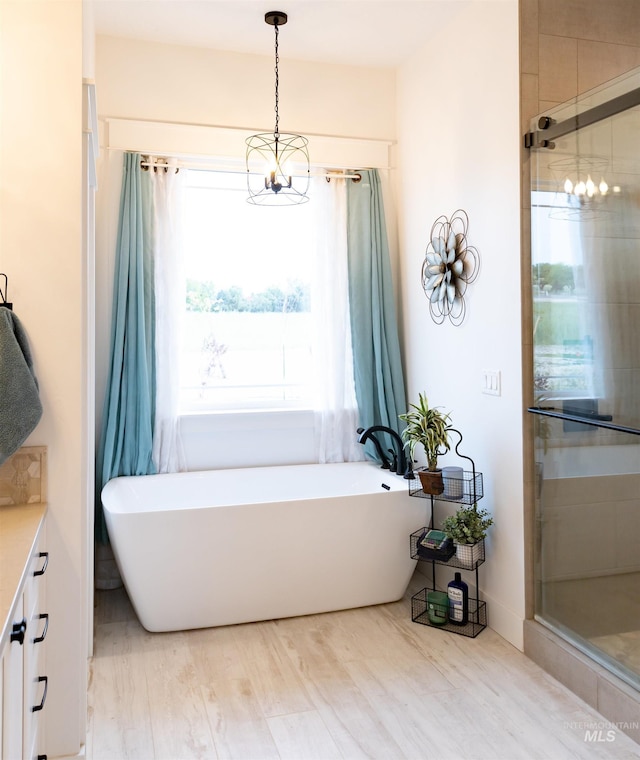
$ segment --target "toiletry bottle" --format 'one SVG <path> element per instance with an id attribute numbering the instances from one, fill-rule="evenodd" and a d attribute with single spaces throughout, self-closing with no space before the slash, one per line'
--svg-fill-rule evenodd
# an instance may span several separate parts
<path id="1" fill-rule="evenodd" d="M 447 591 L 449 602 L 449 622 L 460 625 L 466 625 L 468 621 L 468 601 L 469 597 L 468 590 L 468 586 L 461 578 L 461 574 L 457 571 L 453 580 L 449 582 Z"/>

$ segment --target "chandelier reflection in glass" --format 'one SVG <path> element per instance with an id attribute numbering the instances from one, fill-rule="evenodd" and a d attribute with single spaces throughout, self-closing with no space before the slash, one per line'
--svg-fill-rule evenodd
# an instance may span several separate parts
<path id="1" fill-rule="evenodd" d="M 287 14 L 279 11 L 272 11 L 265 14 L 265 22 L 273 26 L 275 31 L 275 127 L 273 133 L 262 133 L 253 135 L 246 139 L 246 165 L 249 196 L 247 202 L 257 205 L 279 206 L 303 204 L 309 200 L 307 195 L 310 179 L 310 169 L 307 138 L 297 134 L 283 133 L 279 132 L 279 64 L 278 43 L 279 27 L 287 23 Z"/>
<path id="2" fill-rule="evenodd" d="M 581 201 L 587 200 L 595 197 L 599 195 L 603 197 L 609 193 L 610 189 L 608 184 L 602 176 L 598 184 L 592 179 L 589 173 L 585 179 L 579 178 L 574 183 L 568 175 L 562 188 L 567 195 L 573 194 Z M 619 193 L 622 189 L 615 184 L 611 190 L 615 193 Z"/>
<path id="3" fill-rule="evenodd" d="M 563 178 L 559 180 L 563 191 L 569 200 L 581 205 L 604 198 L 609 195 L 621 193 L 621 186 L 607 181 L 606 174 L 611 174 L 610 159 L 600 156 L 583 154 L 554 161 L 549 164 L 549 168 Z"/>

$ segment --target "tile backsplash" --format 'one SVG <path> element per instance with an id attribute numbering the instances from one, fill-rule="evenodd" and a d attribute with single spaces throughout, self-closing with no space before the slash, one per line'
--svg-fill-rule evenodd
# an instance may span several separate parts
<path id="1" fill-rule="evenodd" d="M 47 446 L 23 446 L 0 466 L 0 506 L 26 504 L 46 502 Z"/>

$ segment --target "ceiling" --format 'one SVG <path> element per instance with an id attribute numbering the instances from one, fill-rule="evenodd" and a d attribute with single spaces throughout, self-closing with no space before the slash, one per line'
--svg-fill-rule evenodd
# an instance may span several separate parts
<path id="1" fill-rule="evenodd" d="M 266 11 L 279 10 L 288 13 L 288 24 L 280 27 L 279 48 L 281 58 L 372 67 L 396 67 L 409 57 L 426 39 L 438 33 L 442 24 L 471 2 L 482 2 L 486 0 L 92 0 L 97 34 L 263 55 L 273 55 L 274 30 L 263 21 Z M 455 54 L 455 40 L 452 40 L 452 54 Z"/>

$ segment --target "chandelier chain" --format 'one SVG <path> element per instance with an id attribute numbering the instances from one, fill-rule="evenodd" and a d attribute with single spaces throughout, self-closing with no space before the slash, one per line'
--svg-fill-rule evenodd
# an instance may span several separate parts
<path id="1" fill-rule="evenodd" d="M 279 27 L 287 23 L 287 14 L 280 11 L 272 11 L 265 14 L 264 18 L 266 23 L 274 27 L 274 43 L 275 103 L 274 108 L 275 124 L 273 133 L 262 133 L 250 136 L 245 140 L 247 147 L 246 156 L 247 178 L 249 196 L 246 200 L 255 205 L 275 206 L 280 205 L 298 205 L 309 201 L 310 165 L 307 138 L 296 134 L 279 132 Z"/>
<path id="2" fill-rule="evenodd" d="M 278 43 L 279 28 L 277 23 L 274 24 L 275 34 L 275 109 L 275 127 L 274 134 L 277 140 L 279 133 L 279 81 L 278 66 L 279 62 Z"/>

